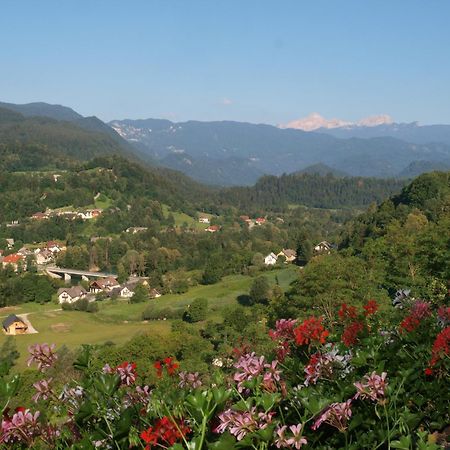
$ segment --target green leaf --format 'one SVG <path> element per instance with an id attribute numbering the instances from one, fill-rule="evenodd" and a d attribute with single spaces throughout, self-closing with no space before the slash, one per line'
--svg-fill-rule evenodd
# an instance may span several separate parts
<path id="1" fill-rule="evenodd" d="M 219 440 L 212 443 L 208 443 L 208 449 L 211 450 L 231 450 L 236 449 L 235 445 L 236 441 L 234 437 L 230 434 L 229 433 L 226 433 L 222 434 Z"/>

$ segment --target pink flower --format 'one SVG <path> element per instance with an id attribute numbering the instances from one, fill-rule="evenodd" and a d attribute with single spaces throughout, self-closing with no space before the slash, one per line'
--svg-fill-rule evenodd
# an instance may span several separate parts
<path id="1" fill-rule="evenodd" d="M 31 398 L 37 403 L 40 399 L 45 400 L 49 398 L 54 395 L 54 394 L 50 385 L 53 379 L 49 378 L 48 380 L 41 380 L 33 384 L 33 386 L 36 390 L 38 392 Z"/>
<path id="2" fill-rule="evenodd" d="M 336 428 L 343 433 L 346 430 L 348 421 L 351 417 L 352 414 L 351 407 L 352 400 L 350 399 L 345 402 L 339 403 L 334 403 L 325 408 L 313 425 L 312 428 L 314 430 L 318 429 L 324 422 Z"/>
<path id="3" fill-rule="evenodd" d="M 136 368 L 136 363 L 130 363 L 126 361 L 125 361 L 116 368 L 116 371 L 119 375 L 121 380 L 121 384 L 124 385 L 129 386 L 135 382 L 137 377 Z"/>
<path id="4" fill-rule="evenodd" d="M 0 443 L 12 444 L 16 443 L 25 444 L 29 448 L 33 448 L 33 442 L 36 437 L 40 435 L 41 429 L 38 419 L 40 415 L 40 412 L 31 413 L 29 409 L 20 408 L 20 409 L 16 411 L 12 418 L 10 418 L 5 414 L 1 424 Z"/>
<path id="5" fill-rule="evenodd" d="M 29 366 L 33 363 L 37 363 L 38 369 L 42 372 L 51 367 L 57 359 L 58 357 L 54 350 L 55 350 L 55 344 L 49 345 L 45 343 L 43 344 L 36 344 L 29 347 L 28 349 L 30 356 L 27 361 L 27 365 Z"/>
<path id="6" fill-rule="evenodd" d="M 202 384 L 202 383 L 198 372 L 192 373 L 184 372 L 180 372 L 179 375 L 180 378 L 179 387 L 184 388 L 190 388 L 195 389 L 203 385 Z"/>
<path id="7" fill-rule="evenodd" d="M 384 398 L 388 384 L 386 380 L 387 374 L 385 371 L 381 375 L 377 375 L 375 371 L 370 375 L 365 375 L 364 379 L 360 382 L 354 383 L 354 385 L 357 389 L 357 392 L 354 397 L 355 399 L 359 398 L 364 399 L 368 398 L 374 401 L 380 400 Z"/>
<path id="8" fill-rule="evenodd" d="M 287 437 L 286 432 L 287 426 L 285 425 L 276 429 L 277 439 L 275 440 L 275 444 L 277 448 L 293 448 L 300 449 L 302 445 L 307 444 L 307 440 L 302 435 L 302 431 L 303 425 L 301 424 L 289 426 L 289 429 L 293 436 Z"/>

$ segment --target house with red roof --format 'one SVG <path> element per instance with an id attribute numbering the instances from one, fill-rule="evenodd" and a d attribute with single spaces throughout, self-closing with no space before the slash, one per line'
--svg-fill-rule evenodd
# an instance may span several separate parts
<path id="1" fill-rule="evenodd" d="M 22 255 L 15 253 L 9 255 L 4 257 L 2 260 L 2 264 L 3 268 L 5 268 L 9 266 L 13 266 L 14 271 L 18 271 L 19 263 L 24 261 L 24 259 Z"/>

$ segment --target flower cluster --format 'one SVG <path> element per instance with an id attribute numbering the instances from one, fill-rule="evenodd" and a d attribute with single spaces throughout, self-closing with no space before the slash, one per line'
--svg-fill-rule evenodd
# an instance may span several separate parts
<path id="1" fill-rule="evenodd" d="M 302 424 L 288 426 L 291 434 L 290 436 L 286 436 L 286 431 L 288 427 L 285 425 L 276 429 L 277 439 L 275 440 L 275 444 L 277 448 L 291 448 L 300 449 L 302 445 L 307 444 L 307 439 L 302 436 L 302 432 L 303 426 Z"/>
<path id="2" fill-rule="evenodd" d="M 32 444 L 35 438 L 41 434 L 41 427 L 39 421 L 40 412 L 38 411 L 33 414 L 29 409 L 17 408 L 12 417 L 8 416 L 7 412 L 4 413 L 1 425 L 0 444 L 3 443 L 10 445 L 22 442 L 26 443 L 28 448 L 32 448 Z"/>
<path id="3" fill-rule="evenodd" d="M 345 327 L 342 335 L 341 340 L 346 347 L 350 347 L 354 345 L 358 342 L 360 335 L 365 331 L 365 326 L 363 322 L 358 321 L 354 321 Z"/>
<path id="4" fill-rule="evenodd" d="M 200 381 L 200 376 L 198 372 L 193 373 L 185 372 L 183 371 L 178 374 L 180 378 L 179 387 L 184 388 L 189 388 L 194 389 L 198 388 L 203 385 L 201 379 Z"/>
<path id="5" fill-rule="evenodd" d="M 254 353 L 244 355 L 235 363 L 234 367 L 240 371 L 235 373 L 233 378 L 238 384 L 238 391 L 242 393 L 245 389 L 245 382 L 249 381 L 259 376 L 262 376 L 262 382 L 261 384 L 264 389 L 272 392 L 276 390 L 276 383 L 280 381 L 280 377 L 281 371 L 277 369 L 278 361 L 274 360 L 269 364 L 265 362 L 264 356 L 259 357 Z"/>
<path id="6" fill-rule="evenodd" d="M 191 431 L 187 425 L 181 420 L 175 421 L 165 415 L 163 418 L 157 420 L 154 425 L 141 432 L 140 436 L 146 445 L 145 449 L 149 450 L 152 446 L 166 448 L 172 446 L 177 442 L 184 438 Z"/>
<path id="7" fill-rule="evenodd" d="M 160 378 L 163 376 L 163 372 L 164 368 L 165 368 L 169 376 L 173 376 L 178 368 L 179 364 L 175 362 L 174 362 L 172 357 L 166 357 L 163 361 L 157 360 L 153 365 L 156 370 L 158 378 Z"/>
<path id="8" fill-rule="evenodd" d="M 401 322 L 400 327 L 401 331 L 411 332 L 417 329 L 420 324 L 422 320 L 431 315 L 431 304 L 420 300 L 418 300 L 413 303 L 409 315 Z"/>
<path id="9" fill-rule="evenodd" d="M 370 375 L 366 375 L 363 380 L 354 384 L 357 390 L 357 392 L 354 397 L 355 399 L 359 398 L 363 399 L 369 399 L 375 401 L 379 401 L 385 398 L 386 393 L 386 389 L 388 385 L 387 380 L 386 382 L 387 373 L 383 372 L 379 376 L 375 371 Z"/>
<path id="10" fill-rule="evenodd" d="M 352 306 L 348 306 L 346 303 L 342 303 L 338 313 L 339 318 L 344 321 L 348 320 L 352 320 L 356 319 L 358 315 L 356 307 Z"/>
<path id="11" fill-rule="evenodd" d="M 351 358 L 351 354 L 347 353 L 343 355 L 339 355 L 337 348 L 332 348 L 331 350 L 325 353 L 317 352 L 315 354 L 311 355 L 309 361 L 304 370 L 305 374 L 305 380 L 304 385 L 308 386 L 311 384 L 316 384 L 319 379 L 331 379 L 337 371 L 341 372 L 341 376 L 345 376 L 351 369 L 350 362 Z"/>
<path id="12" fill-rule="evenodd" d="M 442 330 L 437 336 L 433 344 L 432 351 L 432 356 L 430 362 L 430 366 L 433 367 L 442 359 L 450 355 L 450 326 Z"/>
<path id="13" fill-rule="evenodd" d="M 364 315 L 367 317 L 373 315 L 377 312 L 379 307 L 377 302 L 376 301 L 372 299 L 373 300 L 369 300 L 366 305 L 363 306 L 364 311 Z"/>
<path id="14" fill-rule="evenodd" d="M 317 430 L 324 422 L 338 429 L 339 431 L 344 432 L 347 428 L 347 421 L 351 418 L 352 414 L 351 406 L 352 400 L 350 399 L 346 401 L 339 403 L 333 403 L 326 408 L 325 409 L 316 420 L 312 427 L 313 430 Z"/>
<path id="15" fill-rule="evenodd" d="M 229 409 L 221 413 L 218 418 L 219 418 L 220 424 L 215 429 L 215 433 L 223 433 L 228 430 L 231 434 L 235 436 L 238 441 L 240 441 L 249 433 L 253 433 L 261 429 L 265 429 L 272 421 L 273 413 L 265 413 L 257 411 L 256 407 L 252 407 L 251 409 L 244 411 L 237 411 Z"/>
<path id="16" fill-rule="evenodd" d="M 291 345 L 295 340 L 295 336 L 294 329 L 298 321 L 294 319 L 281 319 L 276 321 L 275 327 L 274 331 L 273 329 L 269 330 L 269 335 L 271 339 L 278 342 L 278 346 L 276 351 L 277 355 L 277 359 L 282 362 L 291 351 Z"/>
<path id="17" fill-rule="evenodd" d="M 320 344 L 324 344 L 326 339 L 330 332 L 325 329 L 322 324 L 322 317 L 317 318 L 313 316 L 304 321 L 298 326 L 294 330 L 295 338 L 298 345 Z"/>
<path id="18" fill-rule="evenodd" d="M 133 384 L 136 380 L 137 376 L 136 369 L 136 363 L 129 363 L 128 361 L 124 361 L 118 366 L 114 369 L 107 364 L 102 369 L 103 373 L 107 373 L 111 374 L 116 373 L 120 376 L 121 384 L 123 386 L 129 386 Z"/>
<path id="19" fill-rule="evenodd" d="M 33 385 L 37 392 L 36 393 L 32 398 L 36 403 L 40 400 L 46 400 L 54 395 L 51 385 L 53 378 L 48 378 L 50 379 L 37 381 Z"/>
<path id="20" fill-rule="evenodd" d="M 55 351 L 55 344 L 49 345 L 45 343 L 43 344 L 36 344 L 29 347 L 28 349 L 30 356 L 27 361 L 27 365 L 30 366 L 34 363 L 37 363 L 38 369 L 42 372 L 44 372 L 54 364 L 58 357 Z"/>
<path id="21" fill-rule="evenodd" d="M 442 306 L 438 309 L 437 313 L 437 317 L 438 323 L 440 327 L 444 328 L 450 325 L 450 307 L 446 307 Z"/>

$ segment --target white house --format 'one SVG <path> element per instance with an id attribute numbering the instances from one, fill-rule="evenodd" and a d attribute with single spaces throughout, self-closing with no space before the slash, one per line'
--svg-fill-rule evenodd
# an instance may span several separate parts
<path id="1" fill-rule="evenodd" d="M 49 249 L 45 248 L 43 249 L 38 249 L 35 251 L 36 257 L 36 261 L 38 265 L 41 265 L 50 263 L 53 259 L 53 254 Z"/>
<path id="2" fill-rule="evenodd" d="M 270 265 L 275 265 L 277 261 L 278 257 L 272 251 L 270 254 L 265 257 L 264 261 L 265 265 L 269 266 Z"/>
<path id="3" fill-rule="evenodd" d="M 85 297 L 86 297 L 87 293 L 85 289 L 81 286 L 76 286 L 68 288 L 60 288 L 57 293 L 58 297 L 59 304 L 66 303 L 73 303 Z"/>
<path id="4" fill-rule="evenodd" d="M 199 223 L 209 224 L 210 222 L 210 221 L 209 217 L 204 216 L 200 216 L 202 217 L 199 217 Z"/>
<path id="5" fill-rule="evenodd" d="M 134 234 L 147 231 L 149 229 L 146 227 L 130 227 L 126 229 L 126 232 L 129 233 Z"/>
<path id="6" fill-rule="evenodd" d="M 295 250 L 291 249 L 284 249 L 276 256 L 283 256 L 285 259 L 285 263 L 289 263 L 295 261 L 297 254 Z"/>

